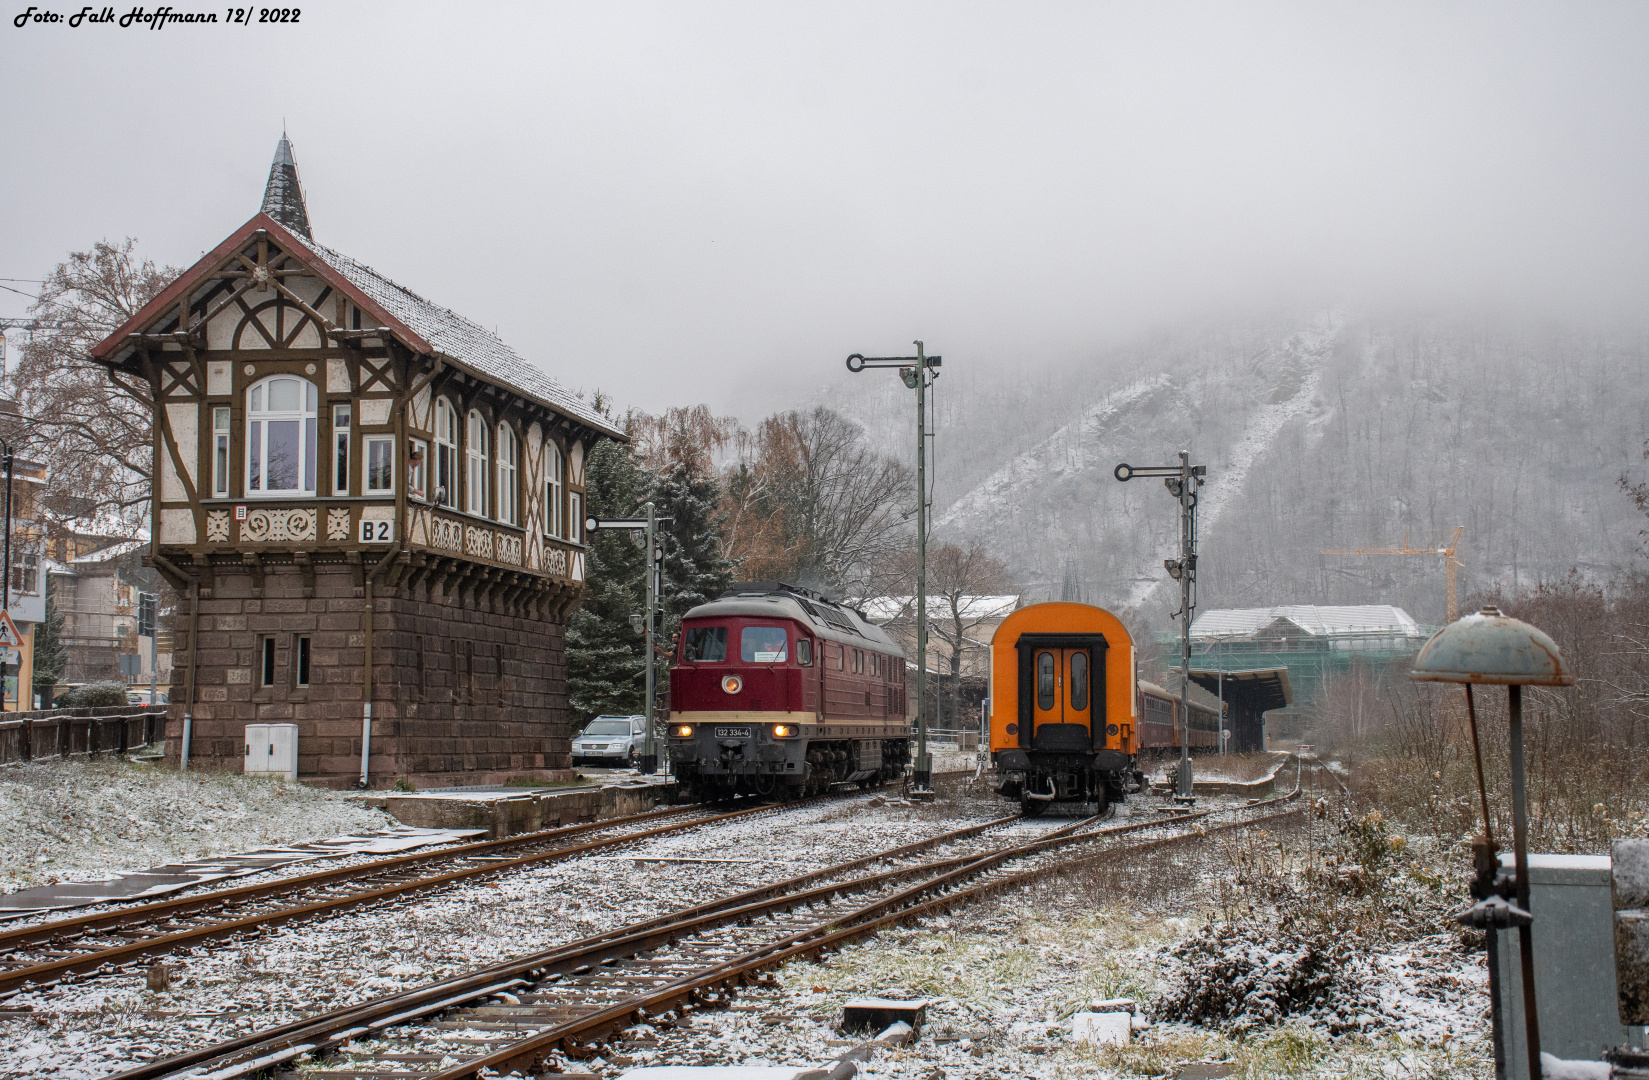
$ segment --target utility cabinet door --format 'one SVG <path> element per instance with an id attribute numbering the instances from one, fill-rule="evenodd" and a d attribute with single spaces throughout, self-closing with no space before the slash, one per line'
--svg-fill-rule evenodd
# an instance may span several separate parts
<path id="1" fill-rule="evenodd" d="M 282 775 L 287 779 L 295 781 L 297 775 L 298 728 L 296 724 L 270 724 L 270 753 L 268 767 L 270 773 Z"/>
<path id="2" fill-rule="evenodd" d="M 245 727 L 244 746 L 243 772 L 248 775 L 268 773 L 271 746 L 270 735 L 270 724 L 250 724 Z"/>

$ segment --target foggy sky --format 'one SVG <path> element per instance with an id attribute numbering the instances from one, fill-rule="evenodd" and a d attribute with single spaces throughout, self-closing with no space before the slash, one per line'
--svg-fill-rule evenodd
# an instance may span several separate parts
<path id="1" fill-rule="evenodd" d="M 651 409 L 699 401 L 752 416 L 846 374 L 845 354 L 905 352 L 918 335 L 948 363 L 1008 372 L 1025 363 L 1072 363 L 1145 328 L 1276 304 L 1494 305 L 1577 317 L 1641 316 L 1649 278 L 1649 73 L 1646 5 L 1012 4 L 327 4 L 303 8 L 299 26 L 13 27 L 14 1 L 0 27 L 6 106 L 1 124 L 0 277 L 38 278 L 69 251 L 131 234 L 155 260 L 186 267 L 256 212 L 282 119 L 293 142 L 316 238 L 489 327 L 564 383 Z M 0 315 L 23 315 L 26 299 L 0 291 Z"/>

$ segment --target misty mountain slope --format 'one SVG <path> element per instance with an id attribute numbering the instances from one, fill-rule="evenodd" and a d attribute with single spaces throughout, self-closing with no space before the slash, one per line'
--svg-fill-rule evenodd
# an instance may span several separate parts
<path id="1" fill-rule="evenodd" d="M 1193 463 L 1210 467 L 1200 506 L 1201 528 L 1212 528 L 1243 489 L 1246 474 L 1288 424 L 1323 412 L 1318 392 L 1324 366 L 1342 331 L 1337 321 L 1293 332 L 1275 343 L 1239 339 L 1235 348 L 1158 359 L 1170 370 L 1157 370 L 1090 405 L 1079 423 L 1066 426 L 998 470 L 936 517 L 938 534 L 988 535 L 1001 553 L 1032 580 L 1058 581 L 1067 561 L 1074 564 L 1090 599 L 1122 607 L 1139 606 L 1162 579 L 1161 558 L 1177 549 L 1176 504 L 1157 480 L 1116 481 L 1112 472 L 1119 461 L 1139 465 L 1175 465 L 1179 448 L 1191 449 Z"/>
<path id="2" fill-rule="evenodd" d="M 1593 581 L 1606 582 L 1640 558 L 1638 532 L 1646 523 L 1617 488 L 1617 477 L 1639 465 L 1649 399 L 1643 339 L 1554 330 L 1530 332 L 1445 321 L 1367 321 L 1355 330 L 1356 346 L 1337 351 L 1319 392 L 1328 413 L 1319 433 L 1286 431 L 1250 475 L 1243 496 L 1215 533 L 1205 534 L 1204 606 L 1277 603 L 1281 584 L 1307 603 L 1389 602 L 1406 607 L 1424 623 L 1444 621 L 1444 560 L 1433 556 L 1328 556 L 1321 549 L 1387 547 L 1436 545 L 1456 526 L 1462 526 L 1460 595 L 1496 586 L 1514 588 L 1576 572 Z"/>
<path id="3" fill-rule="evenodd" d="M 1156 481 L 1115 482 L 1115 464 L 1171 465 L 1182 447 L 1210 468 L 1200 513 L 1200 607 L 1309 603 L 1394 603 L 1430 624 L 1444 618 L 1444 576 L 1441 557 L 1327 556 L 1321 549 L 1438 544 L 1454 526 L 1464 526 L 1460 593 L 1563 576 L 1571 569 L 1603 582 L 1638 559 L 1643 520 L 1617 488 L 1618 475 L 1639 470 L 1649 399 L 1644 335 L 1508 324 L 1482 319 L 1380 315 L 1297 326 L 1228 328 L 1101 357 L 1081 379 L 1066 373 L 1047 409 L 1031 408 L 1018 379 L 974 379 L 939 430 L 938 539 L 982 535 L 1011 564 L 1032 599 L 1056 595 L 1070 567 L 1090 602 L 1129 608 L 1162 627 L 1177 598 L 1160 566 L 1178 544 L 1176 504 Z M 872 437 L 900 435 L 910 424 L 908 395 L 900 394 L 873 418 Z M 977 480 L 947 500 L 942 478 L 965 472 Z M 835 406 L 863 418 L 852 398 Z M 902 438 L 886 448 L 908 459 Z"/>

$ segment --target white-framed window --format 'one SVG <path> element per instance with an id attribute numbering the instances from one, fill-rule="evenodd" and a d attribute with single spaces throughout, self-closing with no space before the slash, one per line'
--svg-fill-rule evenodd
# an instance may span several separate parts
<path id="1" fill-rule="evenodd" d="M 512 428 L 502 422 L 498 427 L 496 447 L 497 479 L 497 518 L 500 522 L 511 525 L 519 525 L 517 477 L 518 471 L 517 438 Z"/>
<path id="2" fill-rule="evenodd" d="M 334 495 L 345 496 L 349 494 L 349 456 L 352 415 L 352 406 L 348 404 L 335 404 L 332 409 L 332 421 L 334 440 Z"/>
<path id="3" fill-rule="evenodd" d="M 571 491 L 568 496 L 569 508 L 569 516 L 567 534 L 567 538 L 575 543 L 584 544 L 584 522 L 582 492 Z"/>
<path id="4" fill-rule="evenodd" d="M 39 553 L 30 551 L 13 552 L 11 574 L 12 572 L 11 590 L 13 594 L 33 595 L 40 593 Z"/>
<path id="5" fill-rule="evenodd" d="M 212 411 L 213 425 L 213 442 L 212 451 L 213 473 L 213 492 L 216 497 L 227 497 L 229 493 L 230 459 L 230 428 L 231 410 L 227 407 L 214 407 Z"/>
<path id="6" fill-rule="evenodd" d="M 436 459 L 435 468 L 435 489 L 434 502 L 444 507 L 453 508 L 457 507 L 457 433 L 456 412 L 443 397 L 437 400 L 435 414 Z"/>
<path id="7" fill-rule="evenodd" d="M 563 461 L 561 450 L 555 442 L 546 439 L 544 464 L 545 490 L 544 526 L 547 535 L 558 538 L 565 535 L 564 510 Z"/>
<path id="8" fill-rule="evenodd" d="M 408 492 L 410 497 L 422 500 L 426 500 L 427 482 L 427 443 L 423 440 L 414 438 L 409 440 L 408 473 Z"/>
<path id="9" fill-rule="evenodd" d="M 487 425 L 479 412 L 471 411 L 468 417 L 466 445 L 467 464 L 465 509 L 472 514 L 486 517 L 488 510 L 488 482 L 489 478 L 487 436 Z"/>
<path id="10" fill-rule="evenodd" d="M 395 440 L 392 435 L 372 435 L 363 437 L 364 492 L 368 494 L 381 494 L 394 492 L 394 452 Z"/>
<path id="11" fill-rule="evenodd" d="M 318 390 L 314 383 L 296 376 L 278 375 L 264 379 L 249 389 L 247 418 L 247 492 L 248 496 L 311 494 L 316 492 L 316 471 Z"/>

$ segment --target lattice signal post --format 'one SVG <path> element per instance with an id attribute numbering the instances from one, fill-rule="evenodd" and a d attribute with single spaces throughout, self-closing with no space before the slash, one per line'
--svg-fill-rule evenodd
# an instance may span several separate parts
<path id="1" fill-rule="evenodd" d="M 658 759 L 655 726 L 657 676 L 656 671 L 656 637 L 661 627 L 662 570 L 663 552 L 657 533 L 658 525 L 673 523 L 673 515 L 656 515 L 655 503 L 645 503 L 646 517 L 634 519 L 603 519 L 592 517 L 585 520 L 587 531 L 608 530 L 644 531 L 648 558 L 643 619 L 645 650 L 645 705 L 646 727 L 643 753 L 638 771 L 645 775 L 657 773 Z"/>
<path id="2" fill-rule="evenodd" d="M 917 612 L 917 721 L 918 743 L 914 780 L 914 790 L 925 795 L 931 792 L 932 763 L 926 743 L 926 673 L 927 611 L 925 584 L 925 559 L 929 508 L 926 481 L 926 466 L 929 439 L 934 436 L 927 430 L 926 403 L 943 357 L 926 355 L 922 341 L 916 339 L 917 355 L 913 357 L 866 357 L 861 354 L 851 354 L 845 363 L 850 371 L 857 373 L 869 368 L 896 368 L 906 386 L 916 392 L 917 460 L 917 547 L 918 551 Z"/>
<path id="3" fill-rule="evenodd" d="M 1164 561 L 1165 570 L 1181 585 L 1181 608 L 1172 616 L 1182 619 L 1182 649 L 1180 714 L 1182 733 L 1182 755 L 1177 781 L 1177 797 L 1187 800 L 1191 799 L 1193 778 L 1191 765 L 1188 697 L 1190 661 L 1190 629 L 1196 602 L 1195 584 L 1197 571 L 1196 526 L 1197 492 L 1204 482 L 1206 466 L 1189 464 L 1189 452 L 1181 451 L 1179 466 L 1139 467 L 1121 463 L 1114 470 L 1115 479 L 1124 482 L 1136 477 L 1162 477 L 1168 491 L 1181 505 L 1181 557 Z"/>

